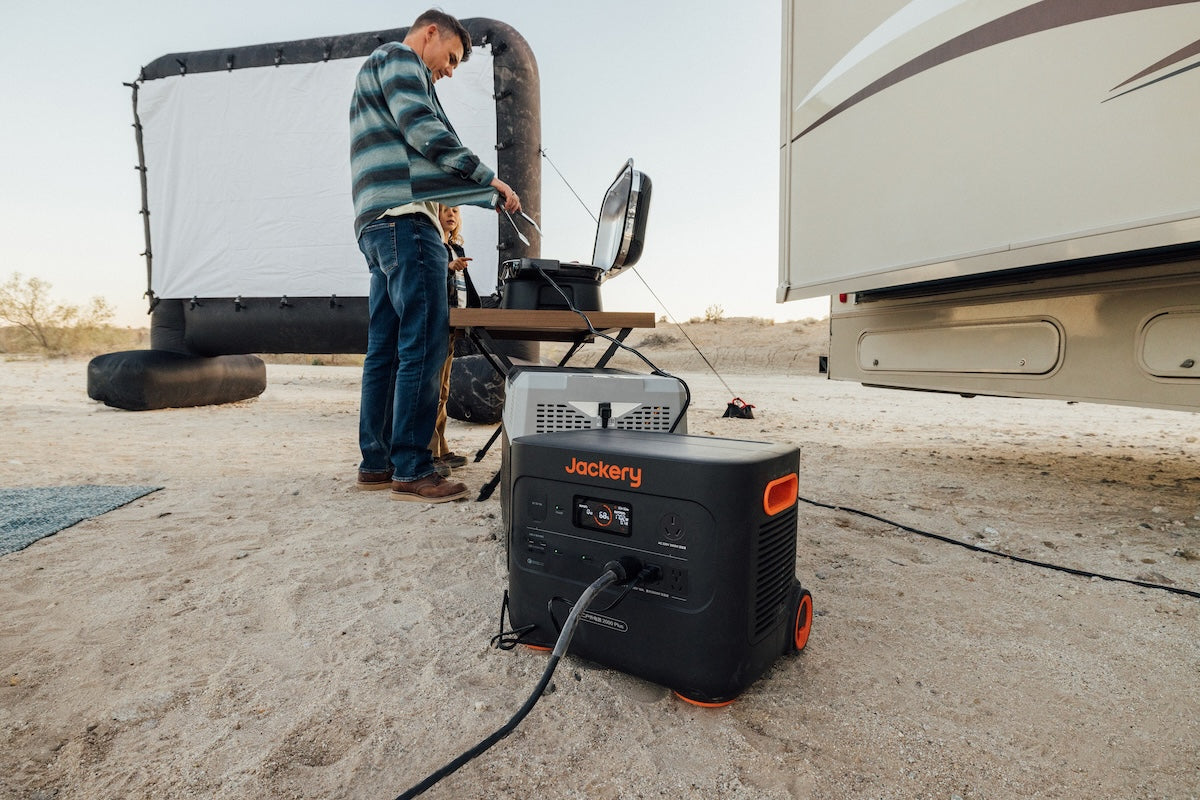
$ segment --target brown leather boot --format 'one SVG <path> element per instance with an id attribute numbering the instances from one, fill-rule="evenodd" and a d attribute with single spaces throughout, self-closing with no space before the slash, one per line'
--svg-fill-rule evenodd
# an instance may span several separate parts
<path id="1" fill-rule="evenodd" d="M 363 490 L 376 490 L 390 488 L 393 470 L 389 468 L 385 470 L 376 471 L 359 469 L 358 471 L 356 483 L 357 488 Z"/>
<path id="2" fill-rule="evenodd" d="M 395 500 L 419 502 L 438 503 L 446 502 L 465 498 L 469 492 L 464 483 L 448 481 L 436 472 L 410 482 L 392 480 L 390 497 Z"/>

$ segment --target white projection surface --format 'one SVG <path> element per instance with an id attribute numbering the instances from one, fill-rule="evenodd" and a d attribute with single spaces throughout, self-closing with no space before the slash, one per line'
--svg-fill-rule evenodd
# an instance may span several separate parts
<path id="1" fill-rule="evenodd" d="M 139 86 L 138 103 L 147 171 L 152 256 L 151 287 L 158 298 L 367 296 L 368 272 L 353 235 L 353 212 L 350 190 L 348 110 L 361 57 L 323 62 L 197 73 L 146 81 Z M 459 135 L 488 164 L 495 168 L 496 125 L 491 52 L 480 46 L 452 78 L 438 82 L 438 95 Z M 489 209 L 463 207 L 464 235 L 476 285 L 485 294 L 495 286 L 497 214 Z"/>

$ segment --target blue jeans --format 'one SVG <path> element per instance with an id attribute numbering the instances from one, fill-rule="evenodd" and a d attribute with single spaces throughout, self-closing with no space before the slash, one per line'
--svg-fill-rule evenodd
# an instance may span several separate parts
<path id="1" fill-rule="evenodd" d="M 362 459 L 359 469 L 377 471 L 393 468 L 393 480 L 412 481 L 435 473 L 429 448 L 438 410 L 441 371 L 448 353 L 447 250 L 434 223 L 422 214 L 415 214 L 372 223 L 362 230 L 358 243 L 370 270 L 368 343 L 364 360 L 360 408 L 359 441 Z"/>

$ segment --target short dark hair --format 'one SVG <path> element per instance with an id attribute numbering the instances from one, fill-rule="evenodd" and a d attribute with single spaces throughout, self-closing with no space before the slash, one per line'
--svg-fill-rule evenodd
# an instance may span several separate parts
<path id="1" fill-rule="evenodd" d="M 424 12 L 413 22 L 411 29 L 418 29 L 431 24 L 436 25 L 443 36 L 457 35 L 463 46 L 463 54 L 459 62 L 467 62 L 472 50 L 471 36 L 458 19 L 438 9 L 434 8 Z"/>

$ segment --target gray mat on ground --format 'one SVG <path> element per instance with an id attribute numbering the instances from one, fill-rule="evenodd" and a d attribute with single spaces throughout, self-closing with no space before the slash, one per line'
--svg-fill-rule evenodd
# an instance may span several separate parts
<path id="1" fill-rule="evenodd" d="M 148 486 L 123 486 L 81 485 L 76 486 L 0 489 L 0 556 L 18 551 L 43 538 L 86 519 L 98 516 L 125 505 L 160 488 Z"/>

